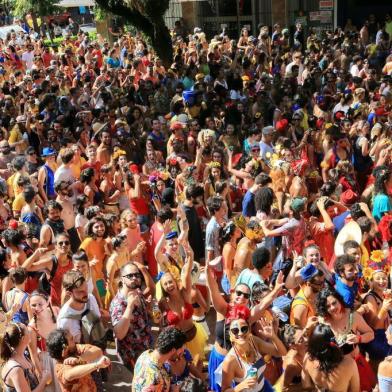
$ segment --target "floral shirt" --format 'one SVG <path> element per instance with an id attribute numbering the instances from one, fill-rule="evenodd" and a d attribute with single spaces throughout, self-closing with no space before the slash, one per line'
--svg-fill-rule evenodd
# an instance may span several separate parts
<path id="1" fill-rule="evenodd" d="M 170 377 L 165 368 L 161 365 L 159 365 L 153 356 L 153 350 L 149 350 L 142 353 L 137 360 L 134 370 L 134 376 L 132 384 L 132 392 L 170 392 Z"/>
<path id="2" fill-rule="evenodd" d="M 136 360 L 140 354 L 152 345 L 151 320 L 147 308 L 147 304 L 144 297 L 140 295 L 140 305 L 135 306 L 132 314 L 133 316 L 126 336 L 122 340 L 117 339 L 117 351 L 124 364 L 133 367 Z M 119 290 L 111 303 L 110 310 L 111 320 L 114 327 L 121 319 L 127 307 L 127 300 Z"/>

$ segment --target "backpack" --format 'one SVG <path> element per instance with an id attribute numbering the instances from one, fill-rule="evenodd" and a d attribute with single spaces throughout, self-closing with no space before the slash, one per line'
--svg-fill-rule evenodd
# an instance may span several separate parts
<path id="1" fill-rule="evenodd" d="M 51 257 L 52 261 L 52 268 L 49 274 L 49 278 L 48 280 L 46 272 L 43 272 L 39 278 L 38 283 L 38 289 L 43 292 L 50 296 L 51 288 L 50 282 L 54 279 L 58 266 L 58 261 L 56 256 L 52 255 Z"/>
<path id="2" fill-rule="evenodd" d="M 61 317 L 67 319 L 79 320 L 80 324 L 81 332 L 81 343 L 86 344 L 91 344 L 96 346 L 104 350 L 106 349 L 108 337 L 108 330 L 103 324 L 100 317 L 98 317 L 95 313 L 91 311 L 90 306 L 90 298 L 87 303 L 87 307 L 85 311 L 79 314 L 67 313 Z"/>

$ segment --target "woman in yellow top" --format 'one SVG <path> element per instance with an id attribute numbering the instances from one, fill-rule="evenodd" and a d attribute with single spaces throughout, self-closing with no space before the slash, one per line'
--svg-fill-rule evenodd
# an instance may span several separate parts
<path id="1" fill-rule="evenodd" d="M 27 120 L 26 116 L 18 116 L 16 119 L 16 123 L 12 128 L 9 135 L 8 141 L 10 145 L 11 148 L 14 147 L 17 154 L 24 154 L 25 150 L 28 146 L 28 141 L 25 140 L 23 135 L 26 130 L 25 128 Z"/>

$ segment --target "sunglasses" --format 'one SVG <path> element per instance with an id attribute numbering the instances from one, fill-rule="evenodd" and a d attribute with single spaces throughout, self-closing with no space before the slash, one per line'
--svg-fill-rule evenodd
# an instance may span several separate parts
<path id="1" fill-rule="evenodd" d="M 249 299 L 250 298 L 250 294 L 249 293 L 245 293 L 239 290 L 236 290 L 235 292 L 237 296 L 241 296 L 242 295 L 245 299 Z"/>
<path id="2" fill-rule="evenodd" d="M 141 278 L 141 274 L 137 272 L 138 273 L 130 273 L 121 277 L 131 279 L 134 278 L 139 279 Z"/>
<path id="3" fill-rule="evenodd" d="M 61 246 L 65 245 L 66 246 L 70 245 L 70 241 L 59 241 L 57 244 Z"/>
<path id="4" fill-rule="evenodd" d="M 241 331 L 241 334 L 245 334 L 248 333 L 249 329 L 249 326 L 245 325 L 240 328 L 235 327 L 230 330 L 233 335 L 238 336 Z"/>

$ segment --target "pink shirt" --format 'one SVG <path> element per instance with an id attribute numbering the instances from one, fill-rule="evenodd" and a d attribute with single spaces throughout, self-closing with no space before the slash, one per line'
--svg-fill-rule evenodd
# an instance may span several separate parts
<path id="1" fill-rule="evenodd" d="M 126 236 L 127 240 L 128 249 L 129 253 L 130 253 L 135 250 L 137 245 L 141 242 L 143 241 L 143 239 L 141 235 L 140 228 L 139 224 L 138 223 L 135 229 L 133 229 L 127 228 L 122 231 L 121 234 Z M 140 255 L 135 261 L 143 262 L 142 261 L 142 256 L 140 253 Z"/>

